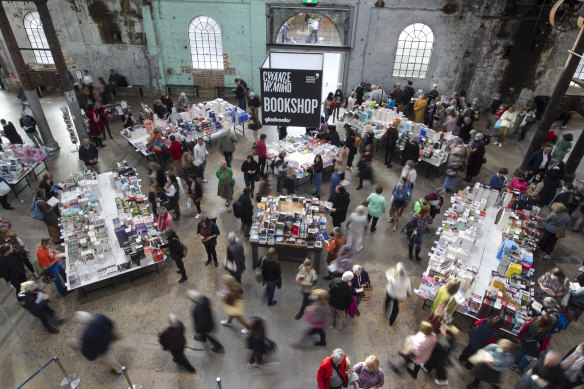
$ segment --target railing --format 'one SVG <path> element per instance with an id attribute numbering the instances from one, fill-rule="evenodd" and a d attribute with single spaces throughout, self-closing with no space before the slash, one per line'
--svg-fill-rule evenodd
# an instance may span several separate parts
<path id="1" fill-rule="evenodd" d="M 118 387 L 122 379 L 124 376 L 126 380 L 128 385 L 128 389 L 143 389 L 143 386 L 139 384 L 132 384 L 132 383 L 128 374 L 126 366 L 122 366 L 122 371 L 118 379 L 114 389 L 118 389 Z"/>
<path id="2" fill-rule="evenodd" d="M 42 372 L 44 373 L 44 369 L 46 369 L 51 363 L 56 362 L 64 377 L 60 385 L 61 389 L 74 389 L 78 387 L 80 382 L 80 377 L 76 374 L 68 374 L 62 365 L 58 357 L 54 356 L 51 360 L 41 367 L 32 375 L 20 385 L 16 388 L 18 389 L 22 388 L 37 375 Z"/>

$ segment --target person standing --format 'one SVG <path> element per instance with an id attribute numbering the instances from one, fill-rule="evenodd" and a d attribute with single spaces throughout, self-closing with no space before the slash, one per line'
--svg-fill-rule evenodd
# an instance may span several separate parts
<path id="1" fill-rule="evenodd" d="M 529 182 L 533 176 L 538 173 L 547 171 L 549 165 L 551 161 L 551 154 L 553 146 L 549 144 L 545 144 L 540 150 L 533 152 L 529 158 L 525 168 L 528 172 L 526 178 Z"/>
<path id="2" fill-rule="evenodd" d="M 61 332 L 58 329 L 52 326 L 49 321 L 49 317 L 53 319 L 56 325 L 60 325 L 64 323 L 65 320 L 57 318 L 54 311 L 49 304 L 50 296 L 39 289 L 35 281 L 23 281 L 17 290 L 17 297 L 22 306 L 41 321 L 42 325 L 52 334 L 57 334 Z"/>
<path id="3" fill-rule="evenodd" d="M 173 220 L 172 216 L 164 206 L 161 206 L 157 208 L 156 213 L 158 214 L 157 223 L 157 228 L 159 232 L 163 232 L 165 229 L 169 228 L 173 228 Z"/>
<path id="4" fill-rule="evenodd" d="M 238 200 L 238 201 L 241 206 L 241 229 L 244 233 L 245 237 L 249 237 L 249 232 L 253 222 L 253 214 L 254 208 L 251 199 L 253 195 L 252 188 L 246 187 L 243 191 Z"/>
<path id="5" fill-rule="evenodd" d="M 268 135 L 261 133 L 260 138 L 256 143 L 256 151 L 258 158 L 259 162 L 260 176 L 263 178 L 265 175 L 264 171 L 265 171 L 266 162 L 267 158 L 267 150 L 265 142 Z"/>
<path id="6" fill-rule="evenodd" d="M 354 250 L 358 252 L 363 249 L 362 243 L 364 230 L 366 229 L 368 221 L 367 218 L 367 207 L 360 205 L 349 216 L 347 227 L 348 234 L 346 244 Z"/>
<path id="7" fill-rule="evenodd" d="M 19 258 L 19 254 L 14 252 L 14 248 L 9 243 L 3 243 L 0 247 L 0 276 L 15 289 L 16 296 L 18 296 L 22 283 L 27 281 L 25 268 L 23 263 Z"/>
<path id="8" fill-rule="evenodd" d="M 416 164 L 419 158 L 420 149 L 419 149 L 417 136 L 414 136 L 410 141 L 406 143 L 403 150 L 401 154 L 401 165 L 404 166 L 406 162 L 411 160 Z"/>
<path id="9" fill-rule="evenodd" d="M 3 135 L 7 138 L 11 144 L 22 144 L 24 143 L 21 137 L 18 133 L 15 127 L 12 122 L 8 122 L 4 119 L 1 119 L 0 122 L 2 124 L 3 128 Z"/>
<path id="10" fill-rule="evenodd" d="M 384 314 L 389 309 L 389 304 L 393 302 L 392 311 L 389 320 L 389 325 L 392 326 L 396 319 L 399 312 L 399 305 L 402 304 L 407 305 L 407 300 L 412 291 L 411 283 L 405 269 L 405 267 L 402 262 L 398 262 L 393 268 L 387 270 L 385 274 L 388 281 L 386 288 L 386 296 L 384 306 Z"/>
<path id="11" fill-rule="evenodd" d="M 88 104 L 87 108 L 88 112 L 87 114 L 89 122 L 89 133 L 93 139 L 96 146 L 102 148 L 107 146 L 103 142 L 102 137 L 104 133 L 104 124 L 100 118 L 100 114 L 97 108 L 92 104 Z"/>
<path id="12" fill-rule="evenodd" d="M 256 177 L 258 176 L 258 171 L 259 167 L 258 164 L 253 157 L 253 155 L 248 155 L 245 161 L 242 163 L 241 170 L 243 172 L 244 178 L 245 186 L 251 188 L 253 194 L 255 186 Z"/>
<path id="13" fill-rule="evenodd" d="M 40 243 L 36 246 L 36 255 L 40 266 L 48 273 L 55 276 L 55 286 L 60 294 L 64 296 L 68 293 L 65 284 L 67 277 L 64 267 L 61 262 L 65 260 L 65 254 L 50 249 L 50 245 L 54 241 L 50 238 L 46 237 L 41 239 Z"/>
<path id="14" fill-rule="evenodd" d="M 111 367 L 111 373 L 119 376 L 122 371 L 122 366 L 115 357 L 111 354 L 110 345 L 121 337 L 115 330 L 113 321 L 103 314 L 93 315 L 87 312 L 81 311 L 77 311 L 74 315 L 76 320 L 86 325 L 81 337 L 81 351 L 84 357 L 90 361 L 99 360 L 107 364 Z"/>
<path id="15" fill-rule="evenodd" d="M 81 147 L 79 149 L 79 159 L 84 162 L 86 168 L 95 170 L 99 175 L 99 169 L 97 165 L 98 163 L 98 155 L 99 153 L 97 147 L 92 143 L 90 143 L 88 138 L 83 138 Z"/>
<path id="16" fill-rule="evenodd" d="M 185 367 L 186 370 L 192 373 L 196 373 L 196 369 L 192 365 L 186 358 L 184 354 L 184 350 L 186 345 L 185 330 L 184 324 L 172 313 L 168 317 L 169 323 L 168 327 L 158 335 L 160 344 L 161 344 L 164 350 L 169 350 L 173 357 L 173 360 L 177 365 Z"/>
<path id="17" fill-rule="evenodd" d="M 169 113 L 171 113 L 173 108 L 174 107 L 173 102 L 170 96 L 168 96 L 167 92 L 164 90 L 163 90 L 159 93 L 161 94 L 160 99 L 161 103 L 166 107 L 166 111 Z"/>
<path id="18" fill-rule="evenodd" d="M 314 180 L 315 186 L 316 191 L 312 194 L 318 197 L 319 199 L 321 196 L 321 187 L 323 172 L 322 174 L 323 168 L 323 163 L 322 158 L 320 154 L 317 154 L 313 162 L 312 168 L 312 172 Z"/>
<path id="19" fill-rule="evenodd" d="M 225 206 L 228 213 L 231 212 L 231 208 L 230 208 L 233 196 L 233 185 L 234 187 L 233 175 L 231 167 L 229 167 L 227 162 L 223 162 L 220 168 L 216 170 L 216 175 L 218 179 L 218 186 L 217 195 L 225 200 Z"/>
<path id="20" fill-rule="evenodd" d="M 19 121 L 21 126 L 27 135 L 33 142 L 36 148 L 43 146 L 43 142 L 41 137 L 36 128 L 36 122 L 33 117 L 27 114 L 23 110 L 21 117 Z"/>
<path id="21" fill-rule="evenodd" d="M 335 259 L 341 248 L 344 244 L 345 240 L 340 227 L 334 227 L 332 235 L 328 241 L 325 240 L 325 248 L 327 252 L 326 262 L 329 264 Z"/>
<path id="22" fill-rule="evenodd" d="M 83 87 L 84 92 L 86 99 L 87 99 L 91 100 L 95 105 L 96 101 L 93 91 L 94 90 L 93 79 L 89 74 L 88 70 L 84 70 L 83 75 L 81 80 Z"/>
<path id="23" fill-rule="evenodd" d="M 232 156 L 235 149 L 235 144 L 237 141 L 237 137 L 231 133 L 229 127 L 225 126 L 221 131 L 219 136 L 218 143 L 218 148 L 223 154 L 228 167 L 231 167 Z"/>
<path id="24" fill-rule="evenodd" d="M 370 231 L 375 233 L 376 229 L 376 225 L 378 220 L 386 210 L 387 208 L 386 202 L 384 196 L 382 195 L 383 189 L 382 185 L 377 185 L 374 193 L 370 194 L 367 199 L 367 208 L 368 212 L 367 219 L 367 225 L 373 218 Z"/>
<path id="25" fill-rule="evenodd" d="M 306 259 L 301 266 L 300 266 L 295 280 L 298 285 L 300 285 L 303 297 L 301 306 L 299 311 L 295 317 L 296 320 L 299 320 L 303 315 L 306 308 L 310 302 L 310 297 L 312 292 L 312 288 L 318 279 L 318 277 L 315 271 L 312 267 L 312 261 Z"/>
<path id="26" fill-rule="evenodd" d="M 339 120 L 339 114 L 340 108 L 344 100 L 344 98 L 343 93 L 341 89 L 337 89 L 334 94 L 333 97 L 334 97 L 335 107 L 333 113 L 333 121 L 334 123 L 335 115 L 337 120 Z"/>
<path id="27" fill-rule="evenodd" d="M 478 142 L 474 148 L 471 148 L 466 171 L 466 176 L 464 179 L 465 181 L 470 183 L 473 177 L 478 176 L 483 165 L 486 161 L 485 155 L 486 153 L 484 142 L 482 141 L 483 137 L 483 133 L 479 133 L 474 137 Z"/>
<path id="28" fill-rule="evenodd" d="M 473 371 L 475 378 L 471 383 L 467 385 L 467 389 L 477 388 L 481 381 L 491 384 L 496 389 L 498 389 L 502 373 L 509 368 L 513 360 L 513 353 L 516 348 L 515 343 L 507 339 L 499 339 L 496 343 L 485 346 L 482 350 L 483 350 L 490 355 L 489 360 L 477 364 Z"/>
<path id="29" fill-rule="evenodd" d="M 493 127 L 496 122 L 496 116 L 499 109 L 502 104 L 501 93 L 496 93 L 492 101 L 490 106 L 490 110 L 487 121 L 485 129 L 485 131 L 492 131 Z"/>
<path id="30" fill-rule="evenodd" d="M 238 102 L 238 107 L 245 111 L 246 109 L 246 103 L 245 98 L 247 91 L 240 80 L 236 78 L 235 77 L 234 82 L 236 86 L 235 93 L 235 97 L 237 98 Z"/>
<path id="31" fill-rule="evenodd" d="M 460 279 L 452 278 L 439 288 L 430 312 L 429 319 L 435 329 L 440 329 L 441 323 L 445 316 L 450 315 L 456 310 L 457 304 L 453 296 L 459 291 L 460 285 Z"/>
<path id="32" fill-rule="evenodd" d="M 504 112 L 500 119 L 501 121 L 497 142 L 492 143 L 495 145 L 499 145 L 499 147 L 502 147 L 504 142 L 505 137 L 512 128 L 514 128 L 517 117 L 517 113 L 514 107 L 512 105 L 509 109 Z"/>
<path id="33" fill-rule="evenodd" d="M 246 270 L 244 250 L 243 246 L 241 242 L 238 238 L 235 232 L 231 231 L 228 235 L 227 242 L 228 240 L 228 245 L 226 249 L 226 253 L 224 265 L 225 270 L 235 278 L 237 282 L 241 284 L 241 279 L 242 273 Z"/>
<path id="34" fill-rule="evenodd" d="M 107 84 L 106 83 L 105 79 L 101 77 L 98 77 L 98 89 L 100 97 L 101 102 L 104 104 L 108 104 L 110 100 L 111 93 Z"/>
<path id="35" fill-rule="evenodd" d="M 168 198 L 168 202 L 167 206 L 169 210 L 175 210 L 176 220 L 180 220 L 181 216 L 180 205 L 179 207 L 179 202 L 181 195 L 181 185 L 175 175 L 170 174 L 165 185 L 165 193 Z"/>
<path id="36" fill-rule="evenodd" d="M 32 274 L 36 278 L 40 277 L 30 260 L 30 253 L 24 244 L 24 242 L 12 231 L 7 227 L 2 227 L 0 230 L 0 244 L 6 243 L 11 245 L 18 257 L 23 264 Z"/>
<path id="37" fill-rule="evenodd" d="M 60 229 L 58 224 L 59 220 L 55 210 L 56 205 L 50 206 L 45 199 L 47 198 L 46 195 L 45 190 L 39 187 L 37 190 L 35 199 L 33 200 L 40 211 L 44 214 L 43 221 L 47 227 L 49 235 L 57 244 L 61 244 L 61 236 Z"/>
<path id="38" fill-rule="evenodd" d="M 512 368 L 517 374 L 523 374 L 526 367 L 529 365 L 530 361 L 538 358 L 541 352 L 545 351 L 551 339 L 553 324 L 554 326 L 555 320 L 547 314 L 531 320 L 523 326 L 519 333 L 518 337 L 520 341 L 520 348 L 516 355 Z"/>
<path id="39" fill-rule="evenodd" d="M 193 202 L 196 208 L 197 214 L 195 215 L 195 219 L 200 218 L 202 213 L 201 206 L 201 202 L 203 195 L 203 191 L 202 186 L 200 182 L 200 178 L 189 174 L 188 195 Z"/>
<path id="40" fill-rule="evenodd" d="M 332 204 L 331 215 L 334 227 L 339 227 L 340 229 L 342 223 L 346 220 L 346 216 L 350 201 L 350 196 L 343 185 L 338 185 L 335 191 L 335 194 L 332 200 Z"/>
<path id="41" fill-rule="evenodd" d="M 568 133 L 563 135 L 558 141 L 555 146 L 555 148 L 551 154 L 552 161 L 561 162 L 564 160 L 565 156 L 572 147 L 573 134 Z"/>
<path id="42" fill-rule="evenodd" d="M 207 255 L 207 260 L 204 266 L 208 266 L 213 260 L 215 267 L 218 267 L 217 255 L 216 252 L 217 238 L 220 234 L 220 231 L 216 224 L 207 217 L 203 217 L 201 221 L 197 226 L 197 233 L 200 237 L 201 241 L 205 247 Z"/>
<path id="43" fill-rule="evenodd" d="M 329 297 L 330 295 L 329 303 L 332 320 L 330 328 L 336 327 L 335 332 L 341 332 L 343 328 L 343 320 L 346 311 L 349 307 L 353 299 L 351 286 L 354 275 L 351 271 L 345 271 L 340 279 L 336 277 L 329 283 Z"/>
<path id="44" fill-rule="evenodd" d="M 397 229 L 398 224 L 406 204 L 411 198 L 412 193 L 411 186 L 408 182 L 406 177 L 401 177 L 399 181 L 394 188 L 392 192 L 392 198 L 391 207 L 389 212 L 389 216 L 388 223 L 394 223 L 393 229 L 394 233 Z"/>
<path id="45" fill-rule="evenodd" d="M 399 135 L 398 131 L 396 127 L 392 125 L 390 125 L 383 136 L 384 144 L 386 148 L 384 159 L 384 162 L 387 167 L 390 168 L 392 167 L 392 161 L 395 150 L 395 148 Z"/>
<path id="46" fill-rule="evenodd" d="M 342 182 L 341 173 L 339 169 L 335 167 L 335 171 L 331 174 L 329 192 L 329 197 L 328 202 L 332 202 L 337 192 L 336 191 L 337 187 L 342 184 L 340 183 Z"/>
<path id="47" fill-rule="evenodd" d="M 348 386 L 348 376 L 350 372 L 350 363 L 343 350 L 339 348 L 333 351 L 331 356 L 324 359 L 321 363 L 317 372 L 317 379 L 318 389 L 340 389 Z"/>
<path id="48" fill-rule="evenodd" d="M 327 96 L 323 102 L 323 108 L 324 124 L 328 123 L 328 120 L 332 111 L 333 99 L 333 92 L 329 92 Z M 327 126 L 327 136 L 328 134 L 328 124 Z"/>
<path id="49" fill-rule="evenodd" d="M 168 229 L 163 230 L 163 234 L 166 240 L 167 240 L 167 244 L 160 245 L 160 248 L 169 248 L 170 256 L 175 262 L 177 266 L 178 270 L 182 277 L 178 282 L 180 284 L 184 282 L 188 279 L 187 277 L 183 259 L 185 256 L 183 245 L 175 231 L 171 228 L 166 228 Z"/>
<path id="50" fill-rule="evenodd" d="M 352 371 L 358 375 L 358 384 L 357 389 L 376 389 L 382 387 L 384 384 L 384 374 L 381 368 L 379 367 L 380 363 L 379 359 L 375 355 L 371 355 L 366 358 L 364 362 L 360 362 L 353 366 Z"/>
<path id="51" fill-rule="evenodd" d="M 353 265 L 351 270 L 354 275 L 351 286 L 353 291 L 353 295 L 355 298 L 356 308 L 357 306 L 356 315 L 360 317 L 360 312 L 358 308 L 363 297 L 365 288 L 371 288 L 371 284 L 370 279 L 368 273 L 362 266 L 358 265 Z M 343 252 L 345 251 L 343 247 Z"/>
<path id="52" fill-rule="evenodd" d="M 253 106 L 250 106 L 250 115 L 251 117 L 248 123 L 248 127 L 252 132 L 254 139 L 255 142 L 259 141 L 258 140 L 258 132 L 261 128 L 262 126 L 259 119 L 258 114 L 257 108 Z"/>
<path id="53" fill-rule="evenodd" d="M 426 108 L 428 102 L 426 93 L 424 93 L 421 97 L 417 99 L 414 105 L 414 121 L 417 123 L 424 123 L 424 112 Z"/>
<path id="54" fill-rule="evenodd" d="M 533 368 L 528 370 L 518 384 L 516 389 L 543 389 L 566 388 L 567 379 L 561 366 L 561 359 L 558 353 L 551 351 L 547 351 L 544 356 L 540 356 Z"/>
<path id="55" fill-rule="evenodd" d="M 560 203 L 552 203 L 551 208 L 552 212 L 542 221 L 545 222 L 544 233 L 538 244 L 538 248 L 545 254 L 543 259 L 550 259 L 556 243 L 561 236 L 569 228 L 570 222 L 570 216 L 566 212 L 566 206 Z"/>
<path id="56" fill-rule="evenodd" d="M 278 301 L 274 299 L 274 294 L 276 287 L 281 290 L 281 268 L 277 258 L 278 256 L 275 248 L 269 248 L 260 264 L 263 278 L 263 282 L 266 286 L 267 303 L 269 307 L 276 305 Z"/>
<path id="57" fill-rule="evenodd" d="M 210 351 L 217 353 L 224 353 L 224 348 L 218 340 L 212 335 L 209 334 L 213 332 L 215 325 L 209 299 L 205 296 L 197 291 L 194 290 L 187 291 L 188 298 L 195 303 L 192 312 L 195 334 L 194 339 L 205 344 L 208 339 L 211 344 Z"/>
<path id="58" fill-rule="evenodd" d="M 250 111 L 253 106 L 256 110 L 257 115 L 258 113 L 258 120 L 259 118 L 259 109 L 261 106 L 261 102 L 260 97 L 255 94 L 254 92 L 250 92 L 249 95 L 248 103 L 250 107 Z M 260 123 L 260 128 L 262 127 L 261 122 L 257 122 Z"/>
<path id="59" fill-rule="evenodd" d="M 465 362 L 465 367 L 470 370 L 473 366 L 468 360 L 468 358 L 479 350 L 488 345 L 496 342 L 498 338 L 497 329 L 501 328 L 504 323 L 503 319 L 499 316 L 492 316 L 488 318 L 478 320 L 473 324 L 473 328 L 469 332 L 469 342 L 468 344 L 461 353 L 457 359 L 461 362 Z"/>
<path id="60" fill-rule="evenodd" d="M 175 135 L 170 135 L 169 140 L 170 138 L 171 144 L 169 150 L 169 152 L 172 157 L 174 161 L 175 168 L 175 172 L 178 177 L 182 176 L 182 144 L 178 141 L 176 139 Z"/>
<path id="61" fill-rule="evenodd" d="M 199 137 L 196 144 L 193 149 L 194 165 L 199 167 L 200 171 L 200 177 L 203 184 L 208 182 L 204 177 L 204 173 L 206 165 L 206 160 L 208 153 L 203 137 Z"/>

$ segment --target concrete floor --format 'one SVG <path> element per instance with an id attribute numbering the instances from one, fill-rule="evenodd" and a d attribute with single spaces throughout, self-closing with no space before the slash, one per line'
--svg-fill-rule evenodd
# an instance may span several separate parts
<path id="1" fill-rule="evenodd" d="M 397 376 L 389 369 L 388 361 L 399 362 L 397 354 L 406 336 L 414 333 L 419 322 L 428 317 L 428 310 L 422 310 L 422 299 L 412 296 L 408 309 L 401 313 L 395 325 L 390 328 L 382 312 L 386 269 L 399 261 L 403 261 L 411 275 L 412 286 L 417 287 L 427 261 L 418 264 L 408 260 L 406 242 L 383 221 L 379 223 L 377 233 L 365 235 L 364 250 L 356 255 L 357 262 L 363 265 L 370 274 L 374 288 L 372 300 L 361 304 L 361 317 L 346 319 L 343 333 L 327 332 L 327 348 L 292 348 L 308 325 L 293 318 L 301 302 L 299 289 L 294 281 L 298 263 L 282 262 L 283 287 L 276 291 L 277 306 L 268 309 L 262 296 L 263 290 L 254 280 L 249 252 L 247 256 L 248 271 L 243 276 L 247 317 L 257 315 L 266 319 L 268 336 L 278 342 L 279 352 L 268 360 L 279 363 L 248 371 L 246 365 L 249 354 L 238 324 L 231 328 L 218 326 L 217 335 L 226 348 L 225 355 L 217 355 L 201 350 L 201 345 L 194 341 L 190 313 L 191 303 L 184 294 L 193 287 L 212 298 L 216 323 L 225 317 L 216 292 L 223 269 L 204 266 L 205 253 L 195 234 L 196 223 L 182 201 L 183 219 L 174 223 L 179 235 L 189 246 L 189 255 L 185 262 L 189 279 L 179 286 L 174 262 L 169 261 L 161 265 L 161 275 L 151 274 L 132 282 L 124 276 L 115 279 L 116 287 L 99 290 L 84 297 L 77 291 L 64 298 L 58 296 L 53 286 L 43 286 L 53 295 L 52 304 L 58 314 L 69 319 L 77 309 L 109 315 L 124 338 L 113 345 L 113 353 L 128 369 L 132 381 L 148 388 L 215 388 L 215 377 L 221 377 L 224 388 L 315 388 L 315 377 L 319 364 L 334 348 L 341 347 L 355 364 L 371 354 L 377 355 L 386 374 L 384 388 L 395 388 L 414 384 L 418 388 L 435 387 L 434 380 L 422 372 L 416 382 L 406 375 Z M 58 356 L 67 370 L 80 374 L 83 388 L 115 388 L 116 379 L 105 365 L 88 361 L 68 345 L 78 336 L 81 326 L 71 320 L 63 325 L 59 335 L 49 335 L 37 320 L 18 306 L 11 290 L 3 282 L 0 288 L 0 303 L 17 325 L 18 331 L 42 365 L 53 356 Z M 3 317 L 0 321 L 0 360 L 3 388 L 15 388 L 38 369 Z M 57 181 L 83 167 L 70 143 L 57 107 L 64 101 L 63 96 L 48 96 L 41 100 L 55 137 L 62 149 L 48 159 L 48 164 Z M 232 230 L 238 231 L 239 223 L 215 197 L 217 181 L 213 173 L 220 166 L 221 154 L 214 147 L 208 160 L 203 209 L 205 215 L 216 216 L 222 233 L 217 250 L 222 259 L 227 233 Z M 157 334 L 165 327 L 168 313 L 174 313 L 188 326 L 188 348 L 186 355 L 197 369 L 197 375 L 190 374 L 173 363 L 170 355 L 159 347 Z M 0 211 L 0 218 L 11 221 L 17 233 L 32 250 L 40 238 L 47 234 L 45 226 L 29 217 L 30 190 L 24 190 L 20 202 L 10 197 L 16 211 Z M 557 264 L 571 277 L 576 277 L 584 248 L 583 236 L 569 232 L 558 246 L 554 259 L 545 263 L 535 262 L 536 276 Z M 513 171 L 527 147 L 527 140 L 519 144 L 512 139 L 502 148 L 488 147 L 487 163 L 478 179 L 486 183 L 494 171 L 503 166 Z M 116 161 L 127 160 L 145 175 L 147 163 L 118 134 L 100 154 L 102 172 L 112 168 Z M 554 336 L 550 347 L 563 353 L 582 340 L 582 323 L 574 323 L 564 332 Z M 399 175 L 399 168 L 386 169 L 382 164 L 380 150 L 374 161 L 375 178 L 384 186 L 387 199 Z M 242 189 L 243 181 L 238 169 L 254 143 L 250 133 L 238 142 L 234 160 L 237 196 Z M 13 95 L 0 90 L 0 116 L 17 123 L 20 107 Z M 461 388 L 472 380 L 471 375 L 455 362 L 449 370 L 450 387 Z M 442 183 L 442 177 L 419 178 L 413 197 L 423 197 Z M 455 323 L 463 330 L 454 353 L 456 357 L 467 342 L 466 330 L 471 321 L 458 315 Z M 355 192 L 356 182 L 351 182 L 351 209 L 359 205 L 372 190 L 371 186 Z M 46 369 L 56 388 L 62 376 L 54 365 Z M 39 374 L 25 387 L 50 388 Z M 513 388 L 518 376 L 507 371 L 502 387 Z M 265 126 L 269 142 L 277 139 L 275 128 Z M 298 190 L 304 194 L 313 193 L 313 186 L 305 185 Z M 573 120 L 570 129 L 581 128 L 582 120 Z M 431 248 L 431 237 L 427 236 L 422 252 Z M 328 282 L 319 279 L 317 287 L 328 288 Z M 130 106 L 139 107 L 138 100 L 129 99 Z M 120 123 L 113 123 L 114 132 L 119 133 Z"/>

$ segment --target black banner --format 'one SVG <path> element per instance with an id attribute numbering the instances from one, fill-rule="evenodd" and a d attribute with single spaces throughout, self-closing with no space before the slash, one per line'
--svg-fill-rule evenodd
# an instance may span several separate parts
<path id="1" fill-rule="evenodd" d="M 318 70 L 295 70 L 273 69 L 260 69 L 261 77 L 262 125 L 308 127 L 317 129 L 320 125 L 322 98 L 322 72 Z"/>

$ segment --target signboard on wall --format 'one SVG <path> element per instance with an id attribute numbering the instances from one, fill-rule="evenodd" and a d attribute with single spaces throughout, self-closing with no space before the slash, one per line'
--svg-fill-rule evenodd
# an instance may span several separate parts
<path id="1" fill-rule="evenodd" d="M 318 128 L 320 124 L 320 120 L 322 100 L 322 54 L 294 53 L 269 53 L 260 71 L 262 107 L 262 124 L 264 125 Z M 306 61 L 306 55 L 314 56 L 311 61 Z"/>

